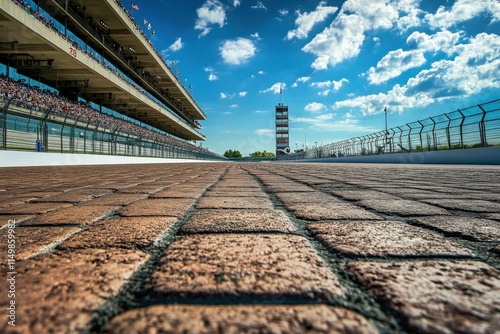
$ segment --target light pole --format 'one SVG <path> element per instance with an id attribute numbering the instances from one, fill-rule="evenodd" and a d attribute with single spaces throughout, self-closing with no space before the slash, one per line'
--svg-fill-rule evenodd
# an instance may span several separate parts
<path id="1" fill-rule="evenodd" d="M 384 107 L 385 119 L 385 134 L 384 139 L 385 137 L 384 150 L 385 150 L 387 146 L 388 142 L 388 126 L 387 111 L 387 107 Z"/>

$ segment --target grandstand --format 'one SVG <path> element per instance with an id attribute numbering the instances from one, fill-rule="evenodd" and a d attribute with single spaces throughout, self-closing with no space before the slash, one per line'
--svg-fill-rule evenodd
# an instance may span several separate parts
<path id="1" fill-rule="evenodd" d="M 32 127 L 26 125 L 26 131 L 36 132 L 36 139 L 41 140 L 44 151 L 77 152 L 133 155 L 147 150 L 133 150 L 134 145 L 152 147 L 152 156 L 166 156 L 162 144 L 171 149 L 191 150 L 206 156 L 218 156 L 195 145 L 196 141 L 205 141 L 199 121 L 205 120 L 206 116 L 151 42 L 141 30 L 129 12 L 119 0 L 42 0 L 36 1 L 0 0 L 0 26 L 3 32 L 0 36 L 0 62 L 6 70 L 1 79 L 2 97 L 0 104 L 2 115 L 0 130 L 2 135 L 2 148 L 8 148 L 9 137 L 16 136 L 11 123 L 18 124 L 20 119 L 29 124 L 33 120 Z M 106 142 L 111 149 L 95 150 L 96 143 L 102 146 Z M 83 150 L 76 147 L 74 143 L 83 140 Z M 61 145 L 50 144 L 59 136 Z M 49 130 L 60 129 L 56 136 Z M 27 78 L 13 81 L 13 76 Z M 87 148 L 87 140 L 92 146 L 92 151 Z M 33 146 L 33 138 L 29 137 L 29 145 Z M 16 143 L 15 148 L 22 148 L 21 143 Z M 126 149 L 115 149 L 122 144 Z M 69 144 L 63 146 L 65 139 Z"/>

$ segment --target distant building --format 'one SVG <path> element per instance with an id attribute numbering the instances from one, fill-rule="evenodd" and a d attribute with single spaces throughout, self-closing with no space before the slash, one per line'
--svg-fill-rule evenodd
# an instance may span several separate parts
<path id="1" fill-rule="evenodd" d="M 275 116 L 276 118 L 276 158 L 280 159 L 279 156 L 290 153 L 289 134 L 289 127 L 288 106 L 284 106 L 283 103 L 279 103 L 275 108 L 276 112 Z"/>

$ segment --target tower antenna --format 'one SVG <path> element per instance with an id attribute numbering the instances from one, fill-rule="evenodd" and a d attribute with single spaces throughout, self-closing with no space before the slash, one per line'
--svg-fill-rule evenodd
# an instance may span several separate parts
<path id="1" fill-rule="evenodd" d="M 283 89 L 282 91 L 282 86 L 280 83 L 280 105 L 283 105 L 282 99 L 282 95 Z"/>

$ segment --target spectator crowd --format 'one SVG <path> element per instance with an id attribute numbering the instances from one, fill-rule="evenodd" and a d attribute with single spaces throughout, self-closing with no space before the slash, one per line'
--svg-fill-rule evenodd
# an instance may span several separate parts
<path id="1" fill-rule="evenodd" d="M 89 103 L 79 102 L 72 101 L 51 90 L 29 85 L 23 79 L 16 81 L 0 73 L 0 100 L 7 100 L 19 107 L 50 113 L 52 115 L 66 116 L 72 119 L 84 122 L 89 122 L 97 127 L 107 129 L 111 132 L 118 132 L 123 136 L 128 134 L 136 137 L 142 140 L 159 143 L 162 143 L 195 152 L 215 155 L 215 154 L 201 147 L 197 147 L 191 143 L 176 139 L 165 133 L 159 130 L 154 130 L 143 125 L 105 113 L 99 111 L 91 107 Z"/>
<path id="2" fill-rule="evenodd" d="M 122 59 L 128 65 L 129 69 L 134 71 L 153 87 L 180 112 L 184 118 L 199 127 L 198 121 L 182 106 L 172 96 L 169 92 L 158 88 L 158 81 L 140 65 L 140 61 L 136 59 L 120 45 L 111 38 L 109 30 L 97 24 L 92 17 L 85 14 L 85 6 L 81 7 L 70 2 L 70 6 L 74 13 L 86 22 L 89 32 L 105 43 L 109 50 Z M 34 10 L 29 3 L 22 0 L 11 0 L 16 4 L 42 23 L 53 30 L 70 43 L 72 47 L 81 52 L 107 70 L 112 72 L 124 82 L 132 87 L 139 93 L 145 95 L 154 101 L 162 108 L 168 109 L 165 105 L 120 71 L 117 67 L 113 65 L 87 45 L 84 47 L 57 28 L 53 20 L 46 17 L 38 10 Z M 120 0 L 115 0 L 116 4 L 123 10 L 132 22 L 135 33 L 140 33 L 150 46 L 165 66 L 173 73 L 168 65 L 153 44 L 133 18 L 130 10 L 127 10 Z M 190 95 L 181 82 L 174 73 L 177 82 L 184 87 L 185 92 Z"/>

